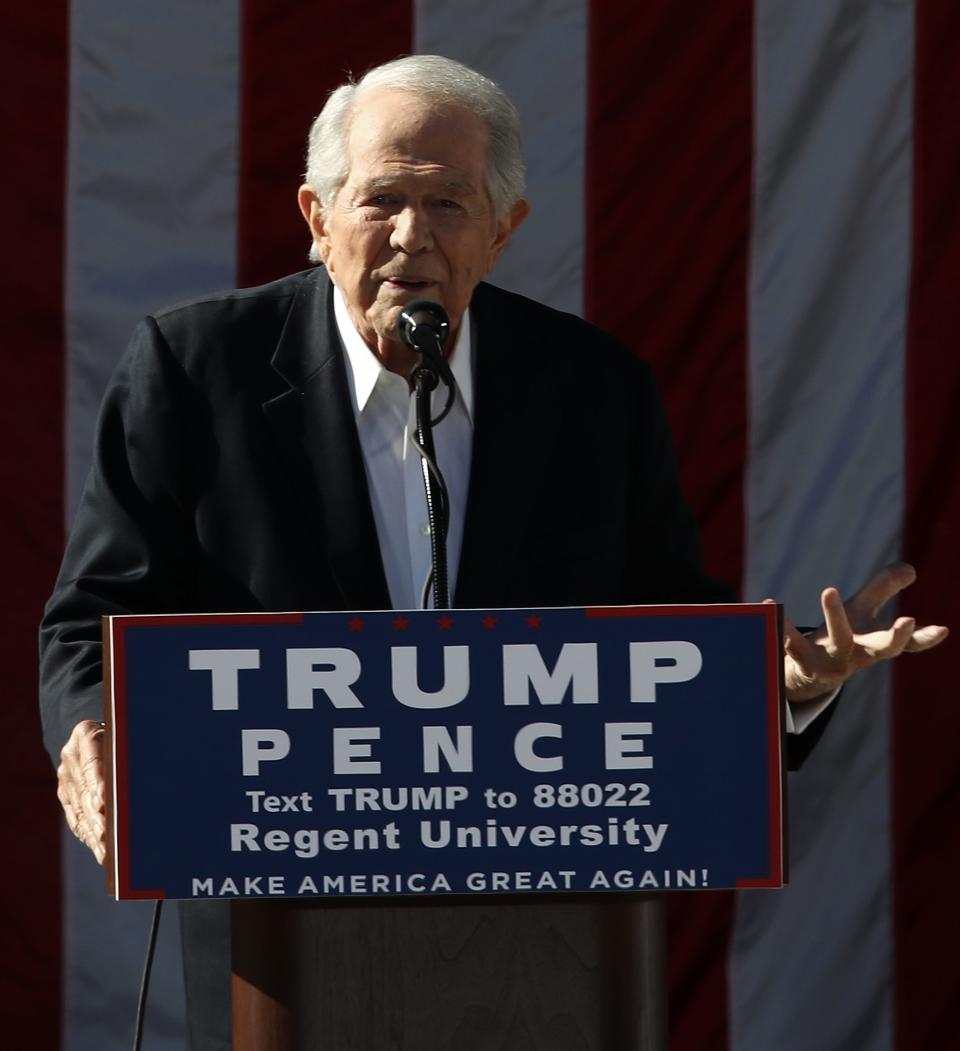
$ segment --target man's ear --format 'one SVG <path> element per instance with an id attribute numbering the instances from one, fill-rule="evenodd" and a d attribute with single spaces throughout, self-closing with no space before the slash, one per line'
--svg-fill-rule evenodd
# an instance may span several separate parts
<path id="1" fill-rule="evenodd" d="M 302 214 L 310 230 L 314 246 L 322 258 L 325 235 L 325 227 L 322 207 L 316 193 L 305 183 L 298 190 L 298 203 Z"/>
<path id="2" fill-rule="evenodd" d="M 496 234 L 492 243 L 489 264 L 489 270 L 493 267 L 503 250 L 509 242 L 514 233 L 528 216 L 530 209 L 529 201 L 525 198 L 520 198 L 511 208 L 507 214 L 498 220 Z"/>

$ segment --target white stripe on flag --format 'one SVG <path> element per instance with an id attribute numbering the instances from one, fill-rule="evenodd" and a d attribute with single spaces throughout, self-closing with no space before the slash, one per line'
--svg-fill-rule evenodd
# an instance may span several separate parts
<path id="1" fill-rule="evenodd" d="M 111 3 L 107 0 L 74 0 L 71 12 L 70 140 L 67 193 L 66 295 L 67 327 L 67 517 L 70 522 L 88 466 L 95 418 L 105 383 L 138 318 L 164 304 L 234 283 L 239 19 L 236 0 Z M 65 835 L 65 979 L 64 1048 L 68 1051 L 111 1051 L 129 1046 L 150 906 L 111 903 L 104 892 L 103 874 L 71 836 Z M 156 1051 L 182 1051 L 183 998 L 176 910 L 169 906 L 152 984 L 147 1045 Z"/>
<path id="2" fill-rule="evenodd" d="M 72 517 L 86 471 L 95 420 L 104 385 L 136 322 L 148 311 L 196 294 L 233 285 L 235 269 L 239 17 L 237 0 L 214 0 L 201 4 L 175 0 L 159 5 L 142 0 L 119 5 L 108 0 L 74 0 L 71 17 L 70 141 L 67 198 L 68 517 Z"/>
<path id="3" fill-rule="evenodd" d="M 796 621 L 820 622 L 815 587 L 833 582 L 848 593 L 899 553 L 904 494 L 902 409 L 911 196 L 911 96 L 913 17 L 911 4 L 865 5 L 856 0 L 817 0 L 799 6 L 787 0 L 760 0 L 757 6 L 756 196 L 751 281 L 750 377 L 751 383 L 746 599 L 776 595 Z M 848 687 L 830 731 L 791 786 L 791 886 L 779 895 L 740 894 L 730 967 L 732 1046 L 739 1051 L 856 1048 L 860 1051 L 884 1051 L 891 1046 L 891 974 L 888 729 L 890 673 L 883 668 Z"/>
<path id="4" fill-rule="evenodd" d="M 583 313 L 584 159 L 586 131 L 586 54 L 587 0 L 494 0 L 482 6 L 462 0 L 417 0 L 415 38 L 417 52 L 442 54 L 468 64 L 501 84 L 519 108 L 524 130 L 531 214 L 491 276 L 492 282 L 564 310 Z"/>

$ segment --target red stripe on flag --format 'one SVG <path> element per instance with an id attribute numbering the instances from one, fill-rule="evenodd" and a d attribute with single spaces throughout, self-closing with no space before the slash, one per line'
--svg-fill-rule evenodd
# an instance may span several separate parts
<path id="1" fill-rule="evenodd" d="M 753 142 L 753 4 L 748 0 L 692 8 L 665 0 L 628 6 L 614 0 L 592 0 L 590 13 L 585 295 L 587 314 L 653 363 L 667 403 L 686 491 L 701 524 L 708 569 L 738 584 L 743 568 L 743 473 L 747 440 L 746 407 L 747 286 Z M 722 1048 L 728 1042 L 726 956 L 732 919 L 732 895 L 674 896 L 669 903 L 672 1047 L 678 1051 Z"/>
<path id="2" fill-rule="evenodd" d="M 907 343 L 906 408 L 907 439 L 904 556 L 918 568 L 918 580 L 902 605 L 921 620 L 960 626 L 960 361 L 955 336 L 960 268 L 960 135 L 956 102 L 960 94 L 960 65 L 956 56 L 960 34 L 960 8 L 951 0 L 931 0 L 916 5 L 915 146 L 912 285 Z M 960 810 L 960 718 L 957 713 L 956 676 L 957 643 L 954 637 L 935 652 L 896 662 L 892 727 L 895 1005 L 896 1047 L 902 1049 L 955 1047 L 960 1027 L 960 973 L 950 954 L 960 938 L 955 883 L 960 861 L 957 821 Z"/>
<path id="3" fill-rule="evenodd" d="M 307 267 L 308 233 L 298 209 L 296 195 L 305 166 L 305 142 L 310 123 L 322 107 L 328 92 L 343 82 L 350 71 L 358 78 L 370 67 L 412 50 L 412 7 L 405 2 L 366 6 L 361 17 L 350 4 L 309 5 L 297 0 L 246 0 L 243 12 L 240 156 L 238 199 L 238 285 L 258 284 Z"/>
<path id="4" fill-rule="evenodd" d="M 0 1009 L 4 1046 L 51 1051 L 59 1046 L 61 984 L 60 901 L 60 813 L 51 763 L 42 750 L 37 705 L 37 625 L 59 563 L 63 540 L 63 209 L 66 160 L 67 4 L 59 2 L 45 5 L 11 5 L 3 12 L 0 113 L 5 138 L 17 146 L 4 168 L 5 187 L 4 250 L 8 263 L 5 273 L 5 339 L 8 352 L 5 426 L 0 465 L 0 488 L 5 495 L 0 523 L 0 548 L 4 557 L 2 621 L 4 712 L 3 790 L 6 801 L 2 836 L 6 849 L 0 884 L 0 927 L 5 941 L 0 959 Z"/>
<path id="5" fill-rule="evenodd" d="M 746 0 L 691 8 L 664 0 L 632 7 L 613 0 L 597 0 L 591 6 L 586 226 L 585 295 L 588 316 L 653 363 L 666 400 L 688 495 L 701 522 L 708 566 L 736 584 L 741 580 L 743 531 L 742 475 L 746 446 L 746 405 L 747 274 L 752 166 L 752 4 Z"/>

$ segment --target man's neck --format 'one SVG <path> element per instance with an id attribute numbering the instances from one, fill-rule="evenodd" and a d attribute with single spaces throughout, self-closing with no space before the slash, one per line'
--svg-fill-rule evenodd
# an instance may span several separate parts
<path id="1" fill-rule="evenodd" d="M 355 410 L 361 412 L 376 382 L 378 372 L 381 367 L 406 379 L 410 374 L 401 367 L 391 368 L 378 351 L 365 342 L 349 314 L 340 291 L 334 288 L 334 311 L 337 328 L 348 359 L 348 369 Z M 447 356 L 466 410 L 471 419 L 473 414 L 472 338 L 469 308 L 460 319 L 459 330 L 446 342 L 451 351 Z M 417 362 L 412 352 L 407 351 L 411 356 L 410 371 Z"/>

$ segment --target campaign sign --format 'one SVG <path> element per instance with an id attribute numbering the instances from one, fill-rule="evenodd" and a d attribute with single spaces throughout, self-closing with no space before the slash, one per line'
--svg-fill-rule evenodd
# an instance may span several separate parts
<path id="1" fill-rule="evenodd" d="M 135 616 L 105 618 L 111 790 L 111 889 L 118 898 L 313 897 L 607 892 L 781 886 L 783 878 L 779 607 L 752 605 L 339 613 Z"/>

